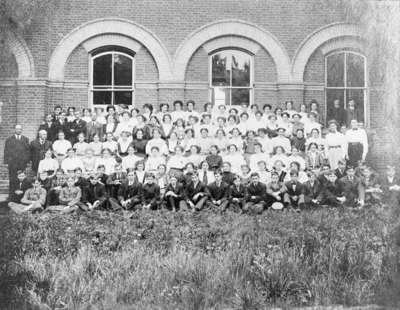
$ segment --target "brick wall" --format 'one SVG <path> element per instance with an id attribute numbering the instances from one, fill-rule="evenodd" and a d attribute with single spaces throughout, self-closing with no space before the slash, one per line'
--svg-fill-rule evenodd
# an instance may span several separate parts
<path id="1" fill-rule="evenodd" d="M 88 54 L 81 44 L 71 54 L 65 66 L 65 81 L 55 83 L 47 81 L 49 70 L 48 66 L 51 55 L 58 44 L 72 30 L 91 20 L 108 17 L 125 18 L 145 27 L 156 35 L 172 57 L 179 46 L 190 33 L 209 23 L 225 19 L 238 19 L 255 24 L 269 32 L 283 45 L 291 58 L 302 41 L 315 30 L 330 23 L 344 21 L 340 13 L 333 10 L 325 11 L 318 6 L 320 0 L 277 0 L 261 1 L 235 0 L 205 0 L 201 1 L 179 0 L 156 0 L 150 1 L 128 0 L 72 0 L 52 3 L 43 14 L 47 17 L 32 22 L 31 26 L 24 31 L 23 36 L 32 54 L 35 66 L 35 79 L 29 86 L 0 83 L 0 99 L 5 103 L 3 121 L 0 125 L 0 150 L 4 140 L 12 131 L 13 126 L 17 121 L 26 124 L 26 130 L 32 138 L 38 126 L 46 112 L 52 111 L 55 105 L 82 107 L 88 106 Z M 184 84 L 164 83 L 160 80 L 157 65 L 151 54 L 145 47 L 141 47 L 135 56 L 135 104 L 139 107 L 146 103 L 152 103 L 157 110 L 160 103 L 171 103 L 177 99 L 185 100 L 194 99 L 197 103 L 197 109 L 201 110 L 209 95 L 208 82 L 209 71 L 208 56 L 204 48 L 200 47 L 192 55 L 186 69 Z M 275 107 L 287 100 L 294 100 L 296 108 L 300 103 L 318 99 L 324 111 L 324 92 L 320 84 L 324 82 L 324 56 L 319 48 L 311 56 L 305 69 L 304 76 L 305 85 L 277 85 L 277 68 L 269 52 L 260 46 L 254 57 L 254 102 L 261 106 L 268 103 Z M 371 89 L 371 125 L 378 127 L 382 125 L 383 119 L 379 92 Z M 8 69 L 0 74 L 0 78 L 17 78 L 18 67 L 13 57 L 8 63 Z M 379 74 L 369 74 L 371 80 L 379 80 Z M 376 141 L 376 145 L 382 145 L 387 142 Z M 371 65 L 371 70 L 379 71 Z"/>
<path id="2" fill-rule="evenodd" d="M 89 64 L 89 59 L 87 51 L 80 45 L 73 51 L 69 58 L 65 67 L 65 80 L 88 80 Z"/>

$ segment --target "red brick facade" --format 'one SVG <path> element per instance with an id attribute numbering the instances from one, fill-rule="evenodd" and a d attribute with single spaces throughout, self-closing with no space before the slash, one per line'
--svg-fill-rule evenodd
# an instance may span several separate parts
<path id="1" fill-rule="evenodd" d="M 90 44 L 99 44 L 103 35 L 113 35 L 116 42 L 122 38 L 139 47 L 135 55 L 135 103 L 139 107 L 146 103 L 150 103 L 157 107 L 161 103 L 171 103 L 174 99 L 196 100 L 199 110 L 209 98 L 209 56 L 203 45 L 217 40 L 220 48 L 235 47 L 235 39 L 246 45 L 246 39 L 257 51 L 254 56 L 254 102 L 261 106 L 267 102 L 277 107 L 287 100 L 294 100 L 295 105 L 317 98 L 324 112 L 325 97 L 324 93 L 325 63 L 322 48 L 359 50 L 362 40 L 361 34 L 352 30 L 357 26 L 345 25 L 340 12 L 320 10 L 317 0 L 274 0 L 266 1 L 230 0 L 178 1 L 164 0 L 138 1 L 72 0 L 60 2 L 55 8 L 49 8 L 48 16 L 34 23 L 23 33 L 11 39 L 15 56 L 9 63 L 9 68 L 6 73 L 0 73 L 0 99 L 4 104 L 1 112 L 2 118 L 0 125 L 0 147 L 2 151 L 5 138 L 12 133 L 15 123 L 21 123 L 24 127 L 24 134 L 33 139 L 45 113 L 51 111 L 55 105 L 82 107 L 89 106 L 89 66 L 90 52 L 85 47 L 87 42 L 97 39 Z M 369 80 L 369 125 L 373 128 L 381 127 L 382 115 L 374 82 Z M 379 146 L 375 144 L 372 159 L 379 155 Z M 303 77 L 292 70 L 303 66 Z M 181 63 L 183 58 L 178 55 L 186 55 L 189 59 L 188 63 Z M 200 45 L 192 46 L 194 37 Z M 109 27 L 114 23 L 119 24 L 116 28 Z M 332 35 L 326 40 L 320 41 L 325 36 Z M 72 53 L 63 55 L 69 48 Z M 314 46 L 315 50 L 306 50 Z M 193 49 L 193 54 L 186 54 Z"/>

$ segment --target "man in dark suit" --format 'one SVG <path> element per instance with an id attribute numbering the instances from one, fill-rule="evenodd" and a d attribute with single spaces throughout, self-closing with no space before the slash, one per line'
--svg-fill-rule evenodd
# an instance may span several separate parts
<path id="1" fill-rule="evenodd" d="M 18 179 L 17 186 L 14 191 L 10 194 L 9 201 L 11 202 L 20 203 L 21 200 L 24 195 L 24 194 L 27 189 L 32 187 L 32 180 L 28 179 L 24 171 L 20 170 L 21 171 L 17 171 L 17 177 Z"/>
<path id="2" fill-rule="evenodd" d="M 160 199 L 160 189 L 159 185 L 155 183 L 155 178 L 154 174 L 150 173 L 148 174 L 147 174 L 145 179 L 145 183 L 142 187 L 141 194 L 142 209 L 147 209 L 156 210 L 159 206 L 161 202 Z"/>
<path id="3" fill-rule="evenodd" d="M 290 181 L 286 182 L 285 184 L 284 191 L 285 189 L 284 198 L 284 202 L 286 206 L 286 207 L 293 208 L 296 210 L 301 210 L 304 206 L 304 193 L 303 184 L 298 181 L 298 171 L 296 170 L 291 170 L 290 173 Z"/>
<path id="4" fill-rule="evenodd" d="M 5 143 L 4 152 L 4 164 L 8 165 L 9 175 L 9 189 L 10 197 L 15 190 L 18 184 L 17 171 L 22 170 L 23 172 L 26 168 L 30 160 L 30 150 L 29 139 L 25 136 L 22 135 L 22 125 L 15 125 L 15 134 L 6 139 Z"/>
<path id="5" fill-rule="evenodd" d="M 339 182 L 341 188 L 346 199 L 345 204 L 352 207 L 356 206 L 361 197 L 361 185 L 360 180 L 359 178 L 355 176 L 355 171 L 354 167 L 350 166 L 349 166 L 346 171 L 346 176 L 340 179 Z"/>
<path id="6" fill-rule="evenodd" d="M 141 201 L 141 183 L 137 182 L 135 172 L 130 170 L 127 175 L 127 180 L 124 180 L 119 189 L 117 194 L 117 198 L 110 197 L 109 199 L 112 209 L 116 210 L 121 208 L 121 207 L 127 210 L 134 210 L 140 207 Z"/>
<path id="7" fill-rule="evenodd" d="M 315 207 L 319 205 L 319 203 L 318 198 L 322 190 L 322 188 L 317 178 L 316 172 L 311 170 L 307 172 L 309 179 L 309 180 L 305 182 L 303 186 L 304 198 L 305 205 L 308 207 Z"/>
<path id="8" fill-rule="evenodd" d="M 93 136 L 96 134 L 101 138 L 103 137 L 104 133 L 104 128 L 102 124 L 97 121 L 97 116 L 94 112 L 93 114 L 92 112 L 91 121 L 86 123 L 86 137 L 88 142 L 92 141 Z"/>
<path id="9" fill-rule="evenodd" d="M 210 206 L 214 209 L 218 209 L 220 211 L 225 211 L 228 205 L 229 201 L 229 187 L 230 187 L 227 183 L 222 180 L 222 175 L 221 171 L 217 170 L 214 173 L 215 181 L 210 184 L 207 186 L 209 194 L 210 194 L 210 203 L 209 201 Z"/>
<path id="10" fill-rule="evenodd" d="M 207 200 L 209 195 L 208 194 L 208 190 L 206 186 L 199 180 L 198 174 L 197 172 L 193 172 L 191 176 L 192 180 L 186 186 L 185 196 L 187 204 L 190 206 L 193 211 L 202 209 L 204 204 Z"/>
<path id="11" fill-rule="evenodd" d="M 122 170 L 122 165 L 120 164 L 116 164 L 115 166 L 114 173 L 113 173 L 108 177 L 107 182 L 108 192 L 111 198 L 117 198 L 118 196 L 118 192 L 120 188 L 122 183 L 126 182 L 127 178 L 127 176 L 126 172 Z"/>
<path id="12" fill-rule="evenodd" d="M 328 117 L 328 121 L 331 120 L 336 120 L 340 126 L 344 125 L 346 120 L 346 113 L 343 107 L 340 103 L 339 99 L 335 99 L 333 103 L 333 108 L 332 106 L 330 110 L 329 108 Z"/>
<path id="13" fill-rule="evenodd" d="M 53 120 L 53 116 L 50 114 L 49 113 L 46 117 L 46 119 L 39 127 L 39 133 L 41 130 L 45 130 L 47 133 L 47 137 L 49 141 L 53 143 L 57 138 L 58 128 L 57 123 Z"/>
<path id="14" fill-rule="evenodd" d="M 81 119 L 81 115 L 80 111 L 76 111 L 75 113 L 75 117 L 72 121 L 67 123 L 68 140 L 73 144 L 77 141 L 77 136 L 81 133 L 86 133 L 86 123 L 85 121 Z"/>
<path id="15" fill-rule="evenodd" d="M 251 175 L 251 180 L 250 184 L 246 187 L 246 196 L 245 200 L 246 202 L 244 207 L 244 211 L 249 212 L 261 214 L 263 211 L 266 206 L 265 200 L 266 196 L 266 185 L 258 180 L 260 179 L 258 172 L 253 172 Z"/>
<path id="16" fill-rule="evenodd" d="M 85 189 L 83 193 L 83 202 L 87 205 L 89 209 L 101 209 L 105 208 L 107 201 L 107 196 L 106 192 L 105 185 L 100 182 L 99 181 L 99 176 L 94 174 L 95 175 L 93 175 L 89 177 L 89 182 L 90 181 L 88 185 Z"/>
<path id="17" fill-rule="evenodd" d="M 343 159 L 342 159 L 338 161 L 338 169 L 337 167 L 334 171 L 338 180 L 339 180 L 346 176 L 346 161 Z"/>
<path id="18" fill-rule="evenodd" d="M 355 102 L 353 99 L 350 99 L 348 103 L 348 106 L 346 110 L 345 111 L 345 123 L 346 127 L 349 127 L 350 125 L 352 120 L 362 121 L 364 120 L 360 119 L 360 114 Z"/>
<path id="19" fill-rule="evenodd" d="M 31 142 L 30 146 L 31 150 L 30 150 L 32 165 L 32 170 L 36 175 L 38 169 L 39 163 L 45 156 L 46 151 L 50 149 L 52 145 L 52 141 L 51 143 L 47 138 L 47 134 L 46 130 L 43 129 L 39 131 L 39 137 Z"/>

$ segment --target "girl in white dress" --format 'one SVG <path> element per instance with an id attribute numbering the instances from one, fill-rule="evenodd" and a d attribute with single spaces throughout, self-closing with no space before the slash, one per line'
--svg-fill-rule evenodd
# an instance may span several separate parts
<path id="1" fill-rule="evenodd" d="M 94 156 L 94 152 L 90 147 L 86 149 L 85 155 L 82 159 L 83 167 L 84 165 L 84 170 L 83 172 L 87 175 L 92 173 L 95 172 L 96 166 L 96 162 L 97 158 Z"/>
<path id="2" fill-rule="evenodd" d="M 89 143 L 89 148 L 93 150 L 94 154 L 94 156 L 99 157 L 101 156 L 102 146 L 102 142 L 100 140 L 100 136 L 98 134 L 94 134 L 93 137 L 93 141 Z"/>
<path id="3" fill-rule="evenodd" d="M 136 165 L 137 162 L 143 159 L 143 158 L 136 155 L 135 154 L 135 150 L 133 146 L 131 145 L 130 145 L 127 150 L 128 154 L 127 156 L 122 158 L 122 166 L 124 170 L 128 171 L 128 169 L 132 169 L 131 170 L 135 169 Z"/>
<path id="4" fill-rule="evenodd" d="M 102 147 L 103 150 L 107 148 L 108 149 L 114 154 L 116 154 L 118 149 L 118 144 L 114 139 L 114 137 L 112 133 L 107 133 L 106 136 L 106 140 L 107 141 L 103 142 Z"/>
<path id="5" fill-rule="evenodd" d="M 104 148 L 102 151 L 102 157 L 96 159 L 96 170 L 101 165 L 103 165 L 105 168 L 105 173 L 108 175 L 112 174 L 114 171 L 115 166 L 117 162 L 116 161 L 112 154 L 111 150 L 107 148 Z"/>
<path id="6" fill-rule="evenodd" d="M 246 162 L 243 156 L 239 151 L 238 153 L 238 149 L 235 144 L 231 144 L 227 147 L 228 151 L 227 154 L 222 156 L 224 162 L 229 162 L 231 165 L 231 172 L 235 174 L 239 174 L 241 171 L 241 166 L 246 164 Z"/>
<path id="7" fill-rule="evenodd" d="M 56 173 L 59 167 L 59 162 L 55 159 L 52 157 L 53 153 L 51 149 L 49 149 L 45 152 L 45 156 L 44 159 L 40 160 L 38 167 L 38 175 L 43 172 L 47 172 L 48 178 L 52 178 Z"/>
<path id="8" fill-rule="evenodd" d="M 337 131 L 337 125 L 336 121 L 330 121 L 328 125 L 329 132 L 326 136 L 326 148 L 327 146 L 326 152 L 327 156 L 331 169 L 336 169 L 338 166 L 338 161 L 346 158 L 347 152 L 347 140 L 343 134 Z"/>

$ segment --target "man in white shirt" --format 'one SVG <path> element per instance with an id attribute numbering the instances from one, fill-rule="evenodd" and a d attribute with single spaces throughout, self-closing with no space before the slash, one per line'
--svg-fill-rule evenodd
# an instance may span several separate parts
<path id="1" fill-rule="evenodd" d="M 366 132 L 364 129 L 359 128 L 357 120 L 353 119 L 350 123 L 350 129 L 346 131 L 345 136 L 348 144 L 347 153 L 348 161 L 348 165 L 356 167 L 360 161 L 365 161 L 366 156 L 368 152 L 368 140 Z"/>

